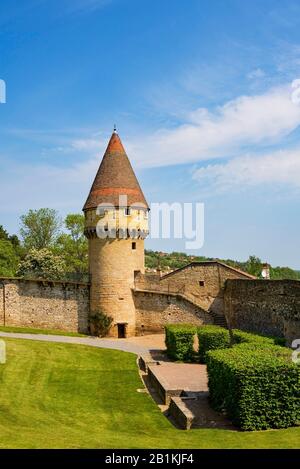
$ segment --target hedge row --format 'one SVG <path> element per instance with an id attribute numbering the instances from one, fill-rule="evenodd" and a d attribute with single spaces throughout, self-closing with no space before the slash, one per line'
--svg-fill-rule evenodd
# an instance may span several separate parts
<path id="1" fill-rule="evenodd" d="M 229 334 L 228 330 L 219 326 L 208 325 L 197 328 L 198 342 L 199 343 L 198 348 L 199 358 L 201 363 L 206 363 L 206 353 L 210 350 L 221 349 L 229 347 L 230 341 Z"/>
<path id="2" fill-rule="evenodd" d="M 197 328 L 190 324 L 173 324 L 165 326 L 167 352 L 169 357 L 176 360 L 188 361 L 192 361 L 195 355 L 193 348 L 194 336 L 197 330 L 199 346 L 199 358 L 201 363 L 206 363 L 206 353 L 211 350 L 228 348 L 230 345 L 230 338 L 228 330 L 219 326 L 212 325 L 202 326 Z M 272 345 L 280 343 L 281 345 L 284 344 L 284 339 L 262 336 L 234 329 L 233 334 L 234 344 L 248 343 L 267 344 Z"/>
<path id="3" fill-rule="evenodd" d="M 206 354 L 210 397 L 212 407 L 218 411 L 225 411 L 234 424 L 245 430 L 258 430 L 274 428 L 283 428 L 295 425 L 300 419 L 300 366 L 292 362 L 290 349 L 272 345 L 268 341 L 236 345 L 231 348 L 210 351 Z"/>
<path id="4" fill-rule="evenodd" d="M 173 324 L 165 326 L 165 341 L 167 349 L 167 353 L 169 357 L 175 360 L 186 361 L 193 361 L 194 355 L 194 339 L 196 332 L 196 327 L 189 324 Z"/>
<path id="5" fill-rule="evenodd" d="M 247 332 L 236 329 L 233 329 L 233 334 L 234 342 L 235 344 L 246 343 L 268 343 L 273 345 L 277 345 L 284 346 L 285 344 L 285 338 L 276 337 L 264 336 Z"/>
<path id="6" fill-rule="evenodd" d="M 230 347 L 230 336 L 228 330 L 219 326 L 209 325 L 205 326 L 199 327 L 197 331 L 199 344 L 199 357 L 201 363 L 206 363 L 206 355 L 208 351 L 218 349 L 224 349 Z M 261 336 L 261 335 L 246 332 L 236 329 L 232 330 L 233 340 L 233 345 L 244 343 L 264 344 L 275 345 L 284 345 L 285 339 L 281 338 Z"/>

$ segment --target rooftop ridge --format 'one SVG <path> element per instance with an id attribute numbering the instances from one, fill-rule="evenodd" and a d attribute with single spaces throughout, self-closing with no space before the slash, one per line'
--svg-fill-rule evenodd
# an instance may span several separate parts
<path id="1" fill-rule="evenodd" d="M 176 269 L 173 271 L 163 275 L 161 278 L 162 279 L 172 275 L 178 272 L 194 265 L 202 265 L 213 264 L 217 264 L 234 271 L 239 273 L 245 276 L 246 277 L 253 279 L 257 279 L 258 278 L 248 273 L 234 267 L 230 266 L 225 263 L 218 260 L 213 260 L 211 261 L 193 261 L 180 268 Z"/>

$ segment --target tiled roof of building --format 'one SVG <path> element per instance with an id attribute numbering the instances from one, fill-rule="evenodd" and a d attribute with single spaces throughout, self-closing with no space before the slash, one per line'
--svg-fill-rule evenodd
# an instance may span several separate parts
<path id="1" fill-rule="evenodd" d="M 112 204 L 116 207 L 122 206 L 139 206 L 149 209 L 148 205 L 132 167 L 118 134 L 114 131 L 111 137 L 90 191 L 89 195 L 83 209 L 86 210 L 96 208 L 100 204 Z M 127 204 L 119 203 L 119 196 L 127 196 Z"/>
<path id="2" fill-rule="evenodd" d="M 182 270 L 195 266 L 203 266 L 218 265 L 235 272 L 244 276 L 250 279 L 256 279 L 258 278 L 248 273 L 234 267 L 228 265 L 218 260 L 213 260 L 211 261 L 196 261 L 189 263 L 186 265 L 173 271 L 166 274 L 164 274 L 162 278 L 165 278 L 169 276 L 173 275 Z"/>

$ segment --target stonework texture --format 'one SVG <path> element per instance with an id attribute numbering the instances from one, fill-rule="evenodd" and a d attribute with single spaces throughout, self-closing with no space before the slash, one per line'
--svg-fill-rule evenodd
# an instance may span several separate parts
<path id="1" fill-rule="evenodd" d="M 0 279 L 0 324 L 7 326 L 14 326 L 47 329 L 54 329 L 73 332 L 87 332 L 88 326 L 89 300 L 89 285 L 76 283 L 13 279 Z"/>
<path id="2" fill-rule="evenodd" d="M 135 334 L 135 319 L 136 313 L 132 290 L 134 286 L 134 281 L 135 273 L 140 272 L 144 272 L 144 239 L 100 239 L 96 237 L 89 239 L 89 257 L 91 280 L 90 307 L 91 312 L 101 311 L 114 319 L 109 335 L 116 337 L 118 336 L 118 324 L 124 323 L 126 327 L 126 336 L 130 336 Z M 135 249 L 133 249 L 133 243 L 135 243 Z"/>
<path id="3" fill-rule="evenodd" d="M 289 345 L 293 339 L 300 339 L 300 282 L 292 280 L 257 280 L 253 281 L 235 280 L 227 280 L 225 288 L 224 297 L 225 314 L 232 327 L 252 332 L 285 337 Z"/>
<path id="4" fill-rule="evenodd" d="M 172 323 L 189 323 L 199 325 L 213 323 L 213 316 L 207 312 L 186 299 L 180 295 L 155 292 L 139 291 L 135 291 L 134 296 L 136 311 L 136 335 L 155 333 L 161 333 L 164 329 L 164 325 Z"/>
<path id="5" fill-rule="evenodd" d="M 193 263 L 183 268 L 163 276 L 160 282 L 161 287 L 182 293 L 196 304 L 200 306 L 207 311 L 211 311 L 217 314 L 223 314 L 223 290 L 224 284 L 227 279 L 248 278 L 249 276 L 245 273 L 238 271 L 218 262 L 204 262 L 202 263 Z"/>

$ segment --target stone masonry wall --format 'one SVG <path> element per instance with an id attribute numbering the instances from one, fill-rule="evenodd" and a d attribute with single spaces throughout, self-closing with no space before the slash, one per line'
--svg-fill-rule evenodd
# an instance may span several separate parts
<path id="1" fill-rule="evenodd" d="M 254 332 L 263 333 L 268 335 L 285 336 L 289 345 L 293 339 L 300 339 L 300 281 L 288 280 L 253 280 L 249 281 L 241 280 L 227 280 L 224 294 L 225 314 L 232 327 Z"/>
<path id="2" fill-rule="evenodd" d="M 232 278 L 248 278 L 246 273 L 237 271 L 217 262 L 206 262 L 204 263 L 193 263 L 181 269 L 175 271 L 160 278 L 158 275 L 142 275 L 136 278 L 135 287 L 138 290 L 147 290 L 181 294 L 206 311 L 211 311 L 216 314 L 220 315 L 224 315 L 223 292 L 223 288 L 226 280 Z"/>
<path id="3" fill-rule="evenodd" d="M 91 312 L 101 311 L 114 319 L 108 335 L 118 338 L 118 324 L 126 323 L 126 336 L 129 337 L 135 334 L 135 307 L 131 291 L 134 285 L 135 272 L 144 272 L 144 239 L 101 239 L 96 237 L 89 239 L 89 267 L 92 280 L 90 296 L 90 308 Z M 136 249 L 131 249 L 134 242 Z"/>
<path id="4" fill-rule="evenodd" d="M 174 323 L 191 323 L 197 325 L 214 323 L 211 315 L 179 295 L 145 291 L 134 291 L 134 298 L 136 309 L 136 333 L 137 335 L 162 332 L 165 324 Z"/>
<path id="5" fill-rule="evenodd" d="M 0 325 L 38 328 L 45 329 L 54 329 L 73 332 L 87 332 L 88 324 L 89 300 L 89 285 L 70 282 L 59 282 L 36 280 L 10 279 L 0 278 Z"/>

